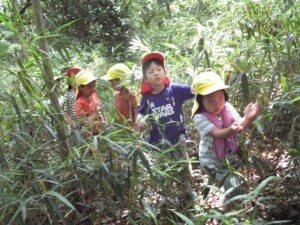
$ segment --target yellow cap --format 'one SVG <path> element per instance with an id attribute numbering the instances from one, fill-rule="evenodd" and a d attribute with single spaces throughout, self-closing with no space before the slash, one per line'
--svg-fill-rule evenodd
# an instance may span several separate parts
<path id="1" fill-rule="evenodd" d="M 192 114 L 192 118 L 197 110 L 198 110 L 199 106 L 198 101 L 197 103 L 196 98 L 197 94 L 203 95 L 207 95 L 219 90 L 221 90 L 231 87 L 227 85 L 226 85 L 219 75 L 214 72 L 202 72 L 194 78 L 192 86 L 192 89 L 195 95 L 194 104 L 193 103 Z"/>
<path id="2" fill-rule="evenodd" d="M 82 85 L 86 85 L 93 81 L 97 80 L 98 78 L 94 76 L 94 74 L 90 71 L 82 70 L 76 74 L 75 79 L 75 84 L 78 86 Z"/>
<path id="3" fill-rule="evenodd" d="M 118 79 L 123 80 L 125 77 L 130 71 L 129 67 L 126 65 L 122 63 L 118 63 L 111 67 L 110 67 L 106 75 L 101 78 L 104 80 L 109 80 Z"/>

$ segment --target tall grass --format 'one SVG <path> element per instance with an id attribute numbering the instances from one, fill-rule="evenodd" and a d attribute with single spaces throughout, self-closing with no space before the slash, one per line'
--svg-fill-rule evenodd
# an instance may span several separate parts
<path id="1" fill-rule="evenodd" d="M 209 218 L 216 218 L 224 224 L 231 224 L 236 217 L 242 218 L 244 224 L 271 224 L 259 216 L 257 205 L 236 212 L 226 213 L 216 209 L 207 209 L 206 203 L 187 208 L 173 200 L 178 190 L 173 184 L 175 179 L 172 167 L 178 163 L 166 158 L 167 166 L 155 163 L 156 159 L 165 157 L 165 153 L 147 143 L 146 138 L 147 132 L 140 134 L 115 122 L 113 103 L 113 93 L 106 83 L 100 82 L 97 87 L 109 116 L 111 126 L 107 133 L 100 136 L 100 149 L 94 156 L 91 151 L 90 143 L 79 147 L 70 141 L 70 156 L 66 159 L 59 157 L 61 144 L 57 136 L 55 118 L 57 114 L 54 104 L 44 105 L 49 98 L 48 92 L 56 90 L 56 84 L 43 76 L 42 63 L 43 52 L 39 52 L 37 41 L 46 37 L 50 42 L 50 50 L 48 54 L 54 67 L 53 74 L 63 74 L 65 68 L 71 64 L 91 69 L 98 75 L 104 74 L 110 63 L 101 57 L 101 44 L 90 48 L 85 46 L 81 49 L 69 39 L 65 40 L 59 31 L 65 27 L 57 28 L 55 34 L 36 34 L 32 32 L 33 27 L 25 23 L 16 6 L 7 0 L 5 12 L 0 12 L 1 37 L 11 44 L 7 51 L 1 50 L 1 69 L 5 79 L 1 79 L 0 102 L 0 224 L 106 224 L 113 221 L 121 223 L 128 219 L 133 224 L 205 224 Z M 126 54 L 136 61 L 130 63 L 136 71 L 134 85 L 138 91 L 140 75 L 139 55 L 149 50 L 159 50 L 166 53 L 166 64 L 172 81 L 189 83 L 199 70 L 212 69 L 220 73 L 232 86 L 230 93 L 231 100 L 241 110 L 248 102 L 259 98 L 263 106 L 261 115 L 255 122 L 255 131 L 242 140 L 246 150 L 259 137 L 271 136 L 277 138 L 289 132 L 290 150 L 293 154 L 299 154 L 298 138 L 299 134 L 299 47 L 298 26 L 299 22 L 298 9 L 300 4 L 296 1 L 258 1 L 173 1 L 166 5 L 161 2 L 157 5 L 152 1 L 148 1 L 148 10 L 143 10 L 144 2 L 136 1 L 131 3 L 132 23 L 136 28 L 136 37 L 132 37 L 131 47 Z M 259 196 L 274 178 L 264 174 L 268 169 L 268 164 L 258 159 L 252 158 L 261 168 L 261 174 L 264 179 L 258 187 L 250 186 L 250 193 L 238 197 L 246 202 L 251 201 L 258 202 L 269 201 Z M 295 166 L 295 174 L 291 180 L 295 185 L 299 180 L 299 168 Z M 189 117 L 191 102 L 185 106 L 185 115 Z M 74 21 L 70 21 L 65 26 L 71 26 Z M 246 151 L 246 159 L 252 156 Z M 216 191 L 223 191 L 214 186 Z M 197 163 L 193 157 L 192 163 Z M 66 124 L 62 118 L 61 123 Z"/>

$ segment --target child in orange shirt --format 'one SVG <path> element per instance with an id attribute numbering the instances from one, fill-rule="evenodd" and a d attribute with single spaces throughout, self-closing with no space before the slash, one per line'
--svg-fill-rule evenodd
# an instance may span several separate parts
<path id="1" fill-rule="evenodd" d="M 118 63 L 111 67 L 110 67 L 106 75 L 102 77 L 103 80 L 107 80 L 111 82 L 112 88 L 116 91 L 115 96 L 115 105 L 119 122 L 123 123 L 128 126 L 133 127 L 135 126 L 135 124 L 137 113 L 139 107 L 138 102 L 138 98 L 128 90 L 128 84 L 124 81 L 125 77 L 129 74 L 130 70 L 124 63 Z"/>
<path id="2" fill-rule="evenodd" d="M 105 128 L 107 122 L 106 118 L 100 112 L 102 106 L 101 101 L 97 94 L 95 90 L 95 86 L 97 78 L 90 71 L 86 71 L 82 70 L 76 75 L 75 79 L 75 83 L 77 87 L 77 94 L 75 106 L 75 112 L 78 118 L 79 123 L 82 127 L 85 134 L 90 134 L 95 136 L 103 132 Z"/>

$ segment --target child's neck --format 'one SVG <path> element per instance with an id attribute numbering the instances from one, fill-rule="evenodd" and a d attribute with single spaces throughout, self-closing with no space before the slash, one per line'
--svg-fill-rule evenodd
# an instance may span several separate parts
<path id="1" fill-rule="evenodd" d="M 130 91 L 128 89 L 123 86 L 119 91 L 121 92 L 119 93 L 128 93 Z"/>
<path id="2" fill-rule="evenodd" d="M 162 84 L 162 85 L 154 87 L 153 85 L 152 88 L 151 94 L 157 94 L 161 93 L 164 89 L 165 88 L 165 84 Z"/>
<path id="3" fill-rule="evenodd" d="M 92 95 L 82 95 L 81 97 L 85 98 L 86 99 L 90 99 Z"/>

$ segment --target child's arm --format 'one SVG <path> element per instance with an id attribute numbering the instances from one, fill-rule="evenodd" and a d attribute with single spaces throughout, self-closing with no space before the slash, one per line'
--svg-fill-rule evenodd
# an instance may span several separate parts
<path id="1" fill-rule="evenodd" d="M 137 117 L 139 108 L 138 99 L 136 95 L 132 94 L 129 101 L 130 107 L 129 111 L 133 113 L 132 114 L 130 120 L 131 118 L 134 122 L 135 124 L 137 120 Z"/>
<path id="2" fill-rule="evenodd" d="M 133 114 L 135 114 L 131 117 L 135 118 L 135 123 L 137 121 L 138 109 L 138 107 L 134 107 L 133 110 Z"/>
<path id="3" fill-rule="evenodd" d="M 98 130 L 105 131 L 106 129 L 107 122 L 105 121 L 100 121 L 96 120 L 96 122 L 93 118 L 93 116 L 89 117 L 78 117 L 80 124 L 82 128 L 83 133 L 87 135 L 93 135 L 93 131 Z"/>
<path id="4" fill-rule="evenodd" d="M 260 106 L 258 101 L 257 100 L 255 101 L 257 102 L 248 104 L 245 110 L 245 114 L 244 117 L 239 119 L 231 124 L 229 127 L 220 129 L 215 127 L 209 134 L 211 137 L 216 138 L 226 138 L 232 135 L 232 134 L 240 132 L 248 127 L 248 126 L 256 116 L 258 114 L 259 108 Z"/>
<path id="5" fill-rule="evenodd" d="M 145 120 L 143 115 L 139 114 L 137 114 L 137 117 L 135 126 L 135 130 L 138 131 L 142 131 L 146 129 L 147 125 L 146 121 Z"/>
<path id="6" fill-rule="evenodd" d="M 141 100 L 139 109 L 138 109 L 136 121 L 135 126 L 135 130 L 140 132 L 146 129 L 148 125 L 147 124 L 146 120 L 147 116 L 144 116 L 148 114 L 148 112 L 147 112 L 149 105 L 148 107 L 147 99 L 143 96 Z"/>
<path id="7" fill-rule="evenodd" d="M 216 127 L 208 133 L 213 138 L 226 138 L 231 136 L 232 134 L 240 132 L 242 129 L 242 127 L 237 123 L 239 122 L 233 122 L 229 127 L 220 129 Z"/>

